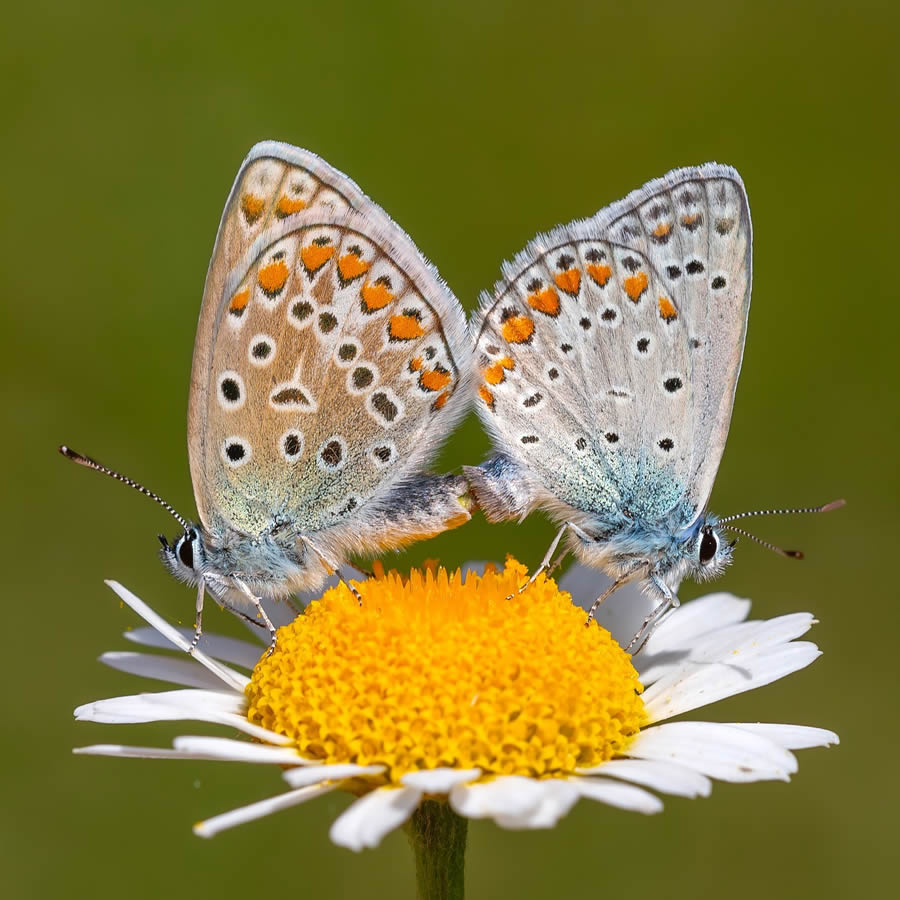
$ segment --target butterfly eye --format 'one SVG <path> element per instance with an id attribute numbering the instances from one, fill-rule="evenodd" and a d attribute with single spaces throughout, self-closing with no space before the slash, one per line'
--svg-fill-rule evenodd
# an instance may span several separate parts
<path id="1" fill-rule="evenodd" d="M 705 566 L 715 557 L 719 545 L 718 540 L 714 533 L 710 530 L 704 530 L 699 549 L 699 560 L 701 564 Z"/>
<path id="2" fill-rule="evenodd" d="M 182 563 L 187 567 L 193 569 L 194 558 L 193 549 L 193 542 L 196 537 L 196 532 L 192 531 L 179 540 L 177 548 L 177 554 Z"/>

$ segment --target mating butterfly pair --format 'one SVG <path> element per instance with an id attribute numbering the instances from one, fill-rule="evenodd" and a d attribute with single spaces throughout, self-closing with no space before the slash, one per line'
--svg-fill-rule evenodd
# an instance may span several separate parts
<path id="1" fill-rule="evenodd" d="M 714 575 L 732 559 L 720 520 L 704 511 L 726 439 L 744 344 L 751 285 L 751 225 L 744 185 L 733 168 L 712 164 L 673 171 L 600 212 L 537 237 L 510 263 L 469 324 L 458 300 L 404 231 L 347 177 L 308 151 L 269 141 L 254 146 L 240 170 L 225 207 L 207 276 L 193 358 L 188 427 L 190 465 L 200 522 L 189 523 L 163 502 L 185 530 L 172 546 L 162 537 L 162 558 L 175 577 L 197 586 L 196 644 L 205 592 L 222 605 L 275 633 L 260 601 L 314 588 L 340 568 L 347 555 L 395 548 L 467 522 L 474 499 L 490 521 L 522 517 L 539 507 L 563 525 L 540 570 L 546 567 L 567 529 L 571 546 L 586 562 L 609 571 L 617 581 L 643 578 L 661 601 L 657 616 L 678 600 L 673 591 L 684 574 Z M 497 454 L 460 476 L 426 474 L 422 471 L 474 400 Z M 66 456 L 150 492 L 66 447 Z"/>

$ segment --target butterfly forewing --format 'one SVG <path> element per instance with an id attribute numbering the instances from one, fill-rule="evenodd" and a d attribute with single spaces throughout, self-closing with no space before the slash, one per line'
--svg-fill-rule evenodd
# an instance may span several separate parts
<path id="1" fill-rule="evenodd" d="M 252 153 L 226 207 L 204 301 L 195 360 L 194 377 L 207 385 L 192 397 L 191 459 L 198 505 L 206 523 L 211 509 L 219 516 L 212 529 L 258 534 L 284 521 L 299 533 L 313 534 L 345 522 L 417 469 L 449 429 L 463 407 L 470 362 L 462 309 L 405 234 L 341 175 L 323 181 L 324 163 L 315 159 L 305 169 L 278 159 L 253 159 Z M 248 221 L 246 196 L 257 198 L 258 220 Z M 358 211 L 335 209 L 334 196 L 354 204 Z"/>

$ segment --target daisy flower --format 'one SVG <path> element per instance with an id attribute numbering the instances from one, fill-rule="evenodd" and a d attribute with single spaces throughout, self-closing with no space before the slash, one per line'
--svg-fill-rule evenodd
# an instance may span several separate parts
<path id="1" fill-rule="evenodd" d="M 203 838 L 340 789 L 358 798 L 331 824 L 331 840 L 354 851 L 373 846 L 413 815 L 435 817 L 458 828 L 459 818 L 490 818 L 503 828 L 551 828 L 581 797 L 645 815 L 662 810 L 660 795 L 707 796 L 713 779 L 735 782 L 788 779 L 798 769 L 793 750 L 838 742 L 834 732 L 798 725 L 667 720 L 783 677 L 810 664 L 820 653 L 814 644 L 798 640 L 815 622 L 807 612 L 748 622 L 750 602 L 719 592 L 682 605 L 663 622 L 634 660 L 624 650 L 648 602 L 620 591 L 628 603 L 603 609 L 605 627 L 586 627 L 583 609 L 597 594 L 598 573 L 577 568 L 560 586 L 543 575 L 522 594 L 514 593 L 528 573 L 512 558 L 502 571 L 414 571 L 405 579 L 394 573 L 358 582 L 363 607 L 344 584 L 331 589 L 279 632 L 276 650 L 268 657 L 250 642 L 207 636 L 192 658 L 135 652 L 103 654 L 101 660 L 117 669 L 179 685 L 176 690 L 104 699 L 77 708 L 77 720 L 117 723 L 194 720 L 235 728 L 253 740 L 183 735 L 171 749 L 101 744 L 80 748 L 77 753 L 130 757 L 223 760 L 271 765 L 289 787 L 278 794 L 198 823 L 193 830 Z M 189 634 L 170 626 L 120 583 L 108 582 L 117 595 L 152 626 L 126 635 L 141 645 L 189 649 Z M 562 590 L 567 580 L 576 597 Z"/>

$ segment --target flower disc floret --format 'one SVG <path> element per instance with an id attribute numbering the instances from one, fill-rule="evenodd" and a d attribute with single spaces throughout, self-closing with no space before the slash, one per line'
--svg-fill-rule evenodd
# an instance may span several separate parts
<path id="1" fill-rule="evenodd" d="M 279 630 L 276 651 L 258 662 L 247 690 L 249 720 L 290 738 L 301 755 L 330 764 L 386 765 L 385 779 L 394 782 L 408 772 L 441 767 L 480 768 L 485 774 L 554 777 L 599 764 L 622 752 L 646 721 L 638 677 L 629 658 L 603 628 L 584 626 L 584 614 L 552 580 L 542 576 L 522 594 L 515 593 L 528 574 L 522 565 L 511 559 L 501 573 L 490 569 L 483 575 L 414 570 L 407 580 L 394 573 L 357 584 L 363 607 L 343 583 L 329 591 L 289 625 Z"/>

